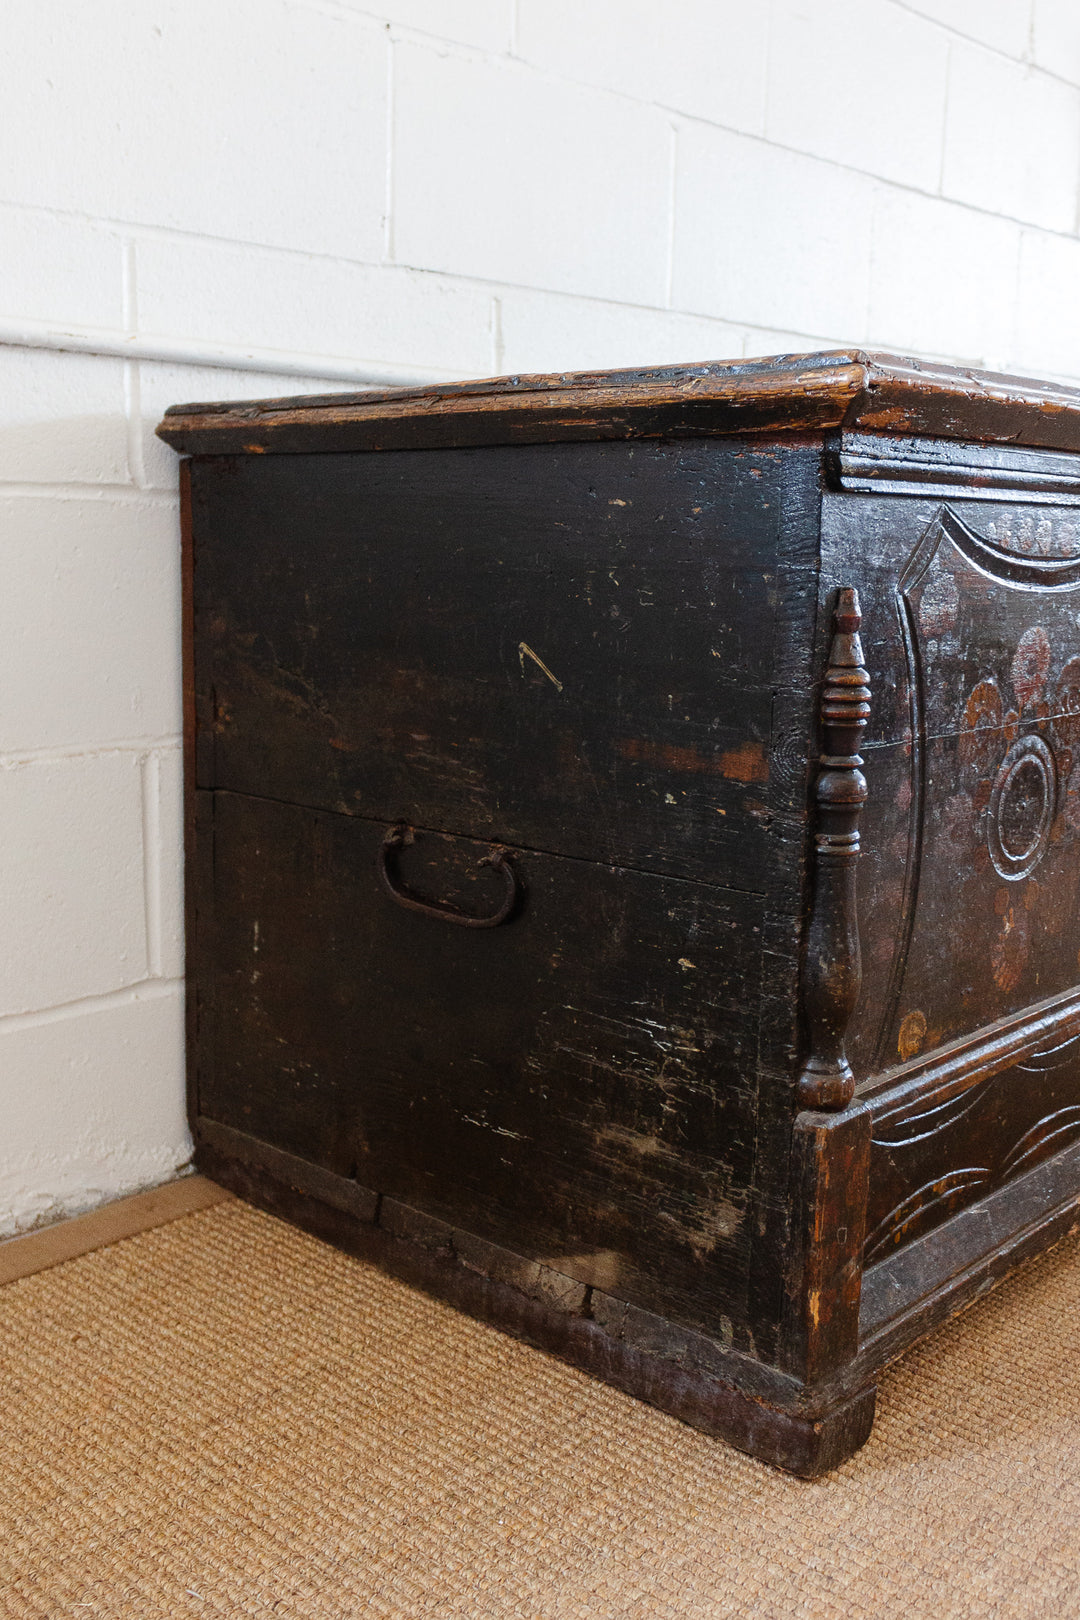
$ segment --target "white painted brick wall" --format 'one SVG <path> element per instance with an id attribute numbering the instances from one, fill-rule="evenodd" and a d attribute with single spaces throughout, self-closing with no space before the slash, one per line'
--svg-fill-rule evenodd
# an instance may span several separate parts
<path id="1" fill-rule="evenodd" d="M 1034 0 L 1031 31 L 1031 57 L 1035 64 L 1046 72 L 1065 79 L 1074 84 L 1080 84 L 1080 9 L 1073 0 Z M 1020 7 L 1021 18 L 1026 8 Z"/>
<path id="2" fill-rule="evenodd" d="M 1070 232 L 1076 227 L 1077 179 L 1080 168 L 1080 91 L 1074 86 L 976 45 L 957 42 L 952 49 L 949 82 L 949 104 L 942 169 L 942 193 L 984 211 L 1027 221 L 1057 232 Z"/>
<path id="3" fill-rule="evenodd" d="M 413 366 L 457 376 L 487 371 L 491 363 L 491 295 L 488 288 L 404 267 L 360 264 L 336 259 L 277 254 L 270 250 L 191 237 L 180 240 L 156 237 L 136 242 L 132 275 L 140 332 L 150 335 L 181 333 L 198 342 L 303 352 L 328 359 L 343 355 L 378 363 Z"/>
<path id="4" fill-rule="evenodd" d="M 179 982 L 147 981 L 139 988 L 83 1002 L 76 1011 L 67 1008 L 0 1021 L 0 1070 L 5 1078 L 5 1149 L 0 1165 L 0 1233 L 5 1234 L 109 1200 L 124 1189 L 155 1184 L 167 1178 L 187 1156 L 183 1104 L 183 992 Z"/>
<path id="5" fill-rule="evenodd" d="M 1071 0 L 467 0 L 4 0 L 0 21 L 5 140 L 0 151 L 0 761 L 0 1082 L 5 1128 L 0 1146 L 0 1233 L 84 1208 L 175 1172 L 190 1152 L 182 1111 L 178 584 L 175 458 L 152 435 L 164 405 L 179 400 L 325 390 L 355 380 L 645 364 L 859 343 L 1080 381 L 1080 4 Z"/>
<path id="6" fill-rule="evenodd" d="M 4 142 L 0 150 L 0 196 L 67 212 L 314 252 L 370 258 L 382 249 L 389 39 L 385 28 L 348 8 L 259 0 L 111 0 L 4 0 Z"/>
<path id="7" fill-rule="evenodd" d="M 770 6 L 735 0 L 586 0 L 519 0 L 515 53 L 524 61 L 566 81 L 611 90 L 639 102 L 753 134 L 763 134 L 770 26 Z"/>
<path id="8" fill-rule="evenodd" d="M 889 0 L 792 0 L 774 9 L 768 80 L 766 136 L 780 145 L 926 192 L 938 191 L 948 91 L 950 40 L 946 32 Z M 867 45 L 872 40 L 877 67 L 869 72 Z"/>
<path id="9" fill-rule="evenodd" d="M 668 260 L 672 130 L 668 117 L 658 108 L 542 75 L 507 60 L 476 60 L 434 46 L 403 44 L 395 50 L 390 244 L 402 263 L 488 280 L 501 280 L 632 303 L 663 304 Z"/>
<path id="10" fill-rule="evenodd" d="M 948 355 L 955 359 L 1000 366 L 1009 358 L 1022 230 L 1013 221 L 913 191 L 881 185 L 874 190 L 868 330 L 874 344 L 895 350 Z"/>
<path id="11" fill-rule="evenodd" d="M 53 493 L 46 485 L 24 486 L 6 494 L 0 484 L 0 531 L 4 532 L 4 581 L 0 596 L 0 758 L 33 750 L 112 745 L 117 740 L 175 738 L 181 725 L 177 682 L 179 590 L 175 512 L 170 498 L 115 489 L 100 493 L 70 486 Z M 56 426 L 62 436 L 68 424 L 60 417 Z"/>
<path id="12" fill-rule="evenodd" d="M 907 9 L 938 22 L 959 35 L 979 41 L 1008 56 L 1021 60 L 1030 49 L 1032 19 L 1031 9 L 1025 0 L 953 0 L 908 0 Z"/>
<path id="13" fill-rule="evenodd" d="M 96 996 L 143 981 L 148 975 L 149 957 L 144 893 L 143 800 L 142 762 L 137 752 L 121 750 L 65 757 L 8 761 L 0 774 L 0 822 L 5 834 L 0 851 L 0 915 L 18 926 L 17 947 L 0 954 L 0 1015 L 31 1012 Z"/>

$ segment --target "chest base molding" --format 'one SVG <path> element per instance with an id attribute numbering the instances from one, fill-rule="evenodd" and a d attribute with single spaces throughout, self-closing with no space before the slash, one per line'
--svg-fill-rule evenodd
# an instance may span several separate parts
<path id="1" fill-rule="evenodd" d="M 799 1381 L 696 1333 L 555 1274 L 537 1263 L 478 1239 L 226 1126 L 201 1118 L 197 1123 L 197 1163 L 204 1174 L 241 1197 L 475 1318 L 490 1324 L 763 1461 L 806 1478 L 821 1477 L 852 1455 L 868 1438 L 874 1419 L 876 1388 L 871 1384 L 851 1394 L 809 1391 Z"/>
<path id="2" fill-rule="evenodd" d="M 873 1423 L 877 1379 L 885 1366 L 921 1337 L 980 1297 L 1011 1271 L 1080 1225 L 1080 1144 L 1060 1153 L 864 1274 L 858 1354 L 831 1378 L 813 1386 L 724 1346 L 718 1341 L 578 1283 L 528 1258 L 495 1246 L 230 1127 L 202 1117 L 196 1123 L 196 1163 L 202 1172 L 238 1195 L 472 1316 L 523 1340 L 768 1463 L 807 1478 L 819 1477 L 839 1465 L 865 1442 Z"/>

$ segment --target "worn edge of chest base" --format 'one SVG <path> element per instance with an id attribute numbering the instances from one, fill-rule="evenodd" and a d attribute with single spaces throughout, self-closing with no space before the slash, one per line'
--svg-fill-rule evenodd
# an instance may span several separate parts
<path id="1" fill-rule="evenodd" d="M 697 1333 L 579 1284 L 545 1266 L 491 1244 L 227 1126 L 201 1117 L 196 1123 L 196 1162 L 203 1173 L 249 1202 L 483 1322 L 543 1350 L 707 1434 L 725 1440 L 759 1460 L 806 1478 L 817 1478 L 840 1465 L 864 1444 L 873 1426 L 876 1390 L 872 1383 L 852 1394 L 815 1391 L 796 1379 Z"/>
<path id="2" fill-rule="evenodd" d="M 830 1269 L 821 1266 L 795 1290 L 796 1315 L 806 1308 L 816 1282 L 834 1302 L 804 1379 L 725 1347 L 722 1343 L 583 1285 L 549 1268 L 455 1228 L 234 1129 L 202 1117 L 196 1121 L 196 1164 L 204 1174 L 244 1199 L 464 1313 L 537 1347 L 711 1436 L 721 1438 L 762 1461 L 806 1478 L 821 1477 L 849 1459 L 868 1439 L 874 1420 L 877 1381 L 887 1365 L 1080 1226 L 1080 1145 L 1048 1161 L 980 1203 L 962 1212 L 895 1259 L 866 1272 L 862 1322 L 858 1320 L 856 1233 L 836 1247 Z M 850 1167 L 865 1114 L 857 1108 L 842 1115 L 800 1115 L 804 1184 L 814 1161 Z M 823 1134 L 842 1128 L 846 1141 L 835 1154 L 819 1154 Z M 808 1236 L 826 1201 L 811 1199 L 805 1209 Z M 899 1262 L 920 1271 L 918 1286 L 893 1274 Z M 789 1344 L 805 1358 L 805 1341 L 796 1332 Z M 904 1294 L 899 1310 L 881 1297 Z M 831 1179 L 834 1189 L 850 1185 L 844 1175 Z"/>

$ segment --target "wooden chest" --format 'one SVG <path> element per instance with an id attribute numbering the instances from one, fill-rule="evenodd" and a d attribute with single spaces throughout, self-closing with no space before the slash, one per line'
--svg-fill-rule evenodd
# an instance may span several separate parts
<path id="1" fill-rule="evenodd" d="M 203 1170 L 257 1203 L 765 1459 L 808 1475 L 835 1466 L 867 1437 L 881 1366 L 1077 1220 L 1080 1184 L 1080 395 L 1063 388 L 854 352 L 615 374 L 512 378 L 422 391 L 173 408 L 158 431 L 186 453 L 188 911 L 191 1121 Z"/>

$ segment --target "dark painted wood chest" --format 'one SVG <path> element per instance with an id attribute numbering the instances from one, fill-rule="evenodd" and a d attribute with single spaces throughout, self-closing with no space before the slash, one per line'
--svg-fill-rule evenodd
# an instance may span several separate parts
<path id="1" fill-rule="evenodd" d="M 866 1439 L 881 1366 L 1077 1220 L 1080 1179 L 1080 394 L 1058 387 L 855 352 L 616 374 L 515 378 L 422 391 L 173 408 L 158 431 L 185 453 L 190 1104 L 200 1166 L 247 1197 L 766 1459 L 808 1474 L 830 1468 Z"/>

